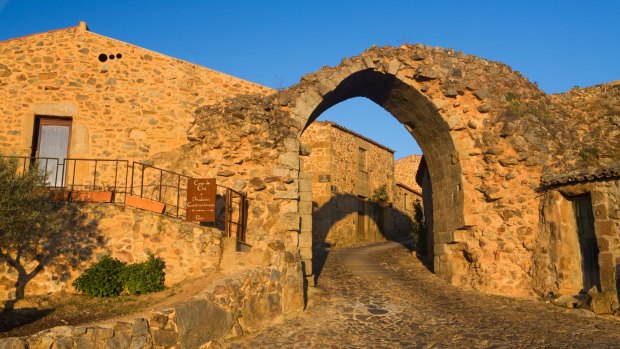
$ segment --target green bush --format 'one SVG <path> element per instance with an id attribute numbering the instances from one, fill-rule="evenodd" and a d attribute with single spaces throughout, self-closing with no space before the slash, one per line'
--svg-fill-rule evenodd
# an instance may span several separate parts
<path id="1" fill-rule="evenodd" d="M 126 264 L 105 254 L 102 259 L 85 270 L 72 284 L 76 290 L 95 297 L 107 297 L 120 295 L 123 290 L 123 283 L 121 278 L 121 274 Z"/>
<path id="2" fill-rule="evenodd" d="M 165 262 L 160 258 L 158 258 L 153 255 L 149 255 L 149 259 L 145 262 L 127 265 L 122 272 L 122 276 L 124 291 L 130 294 L 143 294 L 163 289 L 164 287 L 165 272 L 163 270 L 165 267 Z"/>
<path id="3" fill-rule="evenodd" d="M 424 217 L 422 205 L 418 199 L 414 204 L 414 216 L 413 229 L 412 233 L 416 241 L 416 249 L 418 254 L 426 256 L 428 252 L 426 247 L 427 245 L 427 229 Z"/>
<path id="4" fill-rule="evenodd" d="M 72 284 L 76 290 L 95 297 L 104 297 L 117 296 L 122 293 L 135 294 L 143 294 L 163 289 L 165 276 L 165 261 L 150 254 L 147 261 L 141 263 L 127 264 L 119 261 L 119 260 L 106 255 L 98 262 L 94 264 L 83 272 Z"/>
<path id="5" fill-rule="evenodd" d="M 371 198 L 371 201 L 375 202 L 382 206 L 386 206 L 388 204 L 389 200 L 389 196 L 387 190 L 386 185 L 382 185 L 374 190 L 373 194 Z"/>

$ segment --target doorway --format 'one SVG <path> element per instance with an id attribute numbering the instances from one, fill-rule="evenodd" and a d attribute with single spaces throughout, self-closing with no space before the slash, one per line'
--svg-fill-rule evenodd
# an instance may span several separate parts
<path id="1" fill-rule="evenodd" d="M 591 197 L 589 196 L 578 197 L 573 200 L 573 204 L 577 226 L 577 230 L 582 260 L 582 266 L 583 288 L 586 292 L 596 285 L 598 291 L 601 291 L 599 266 L 598 259 L 599 250 L 594 229 L 594 218 Z"/>
<path id="2" fill-rule="evenodd" d="M 58 187 L 62 186 L 64 172 L 62 168 L 64 161 L 69 156 L 69 149 L 71 130 L 71 119 L 41 117 L 37 117 L 35 127 L 35 135 L 33 142 L 32 156 L 40 158 L 38 164 L 40 171 L 45 173 L 47 177 L 47 184 L 51 186 Z"/>
<path id="3" fill-rule="evenodd" d="M 366 230 L 367 225 L 366 218 L 366 200 L 362 197 L 358 197 L 357 204 L 357 214 L 356 231 L 357 241 L 364 241 L 366 234 Z"/>

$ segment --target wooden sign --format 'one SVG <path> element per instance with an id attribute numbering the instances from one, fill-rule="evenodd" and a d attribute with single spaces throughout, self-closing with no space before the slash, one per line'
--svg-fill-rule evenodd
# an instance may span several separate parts
<path id="1" fill-rule="evenodd" d="M 216 194 L 216 179 L 188 179 L 187 197 L 186 218 L 187 221 L 196 222 L 215 222 Z"/>
<path id="2" fill-rule="evenodd" d="M 320 183 L 331 182 L 331 176 L 329 175 L 319 175 L 319 181 Z"/>

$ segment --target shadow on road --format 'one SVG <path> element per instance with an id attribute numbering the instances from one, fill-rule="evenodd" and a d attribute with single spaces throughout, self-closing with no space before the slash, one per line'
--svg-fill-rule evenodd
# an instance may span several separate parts
<path id="1" fill-rule="evenodd" d="M 368 230 L 358 228 L 350 234 L 355 234 L 355 240 L 359 243 L 370 243 L 387 240 L 397 242 L 412 252 L 416 251 L 416 238 L 413 234 L 415 224 L 420 224 L 413 221 L 409 215 L 390 205 L 384 205 L 370 201 L 361 201 L 359 197 L 349 194 L 335 194 L 328 201 L 319 207 L 315 206 L 313 212 L 313 256 L 312 267 L 315 284 L 319 283 L 321 273 L 332 249 L 338 247 L 326 240 L 331 228 L 345 218 L 351 219 L 350 215 L 357 214 L 357 226 L 361 222 L 372 221 L 377 228 L 378 236 Z M 425 256 L 416 254 L 421 261 L 428 267 Z M 361 207 L 361 203 L 366 206 Z"/>

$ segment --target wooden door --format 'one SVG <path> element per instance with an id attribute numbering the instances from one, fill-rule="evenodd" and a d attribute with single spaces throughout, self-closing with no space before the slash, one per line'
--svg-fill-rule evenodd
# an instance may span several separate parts
<path id="1" fill-rule="evenodd" d="M 356 227 L 356 237 L 357 241 L 364 241 L 365 236 L 366 232 L 366 219 L 365 200 L 362 198 L 358 198 L 357 220 Z"/>
<path id="2" fill-rule="evenodd" d="M 579 239 L 582 262 L 583 287 L 586 291 L 595 286 L 601 292 L 598 257 L 599 251 L 594 228 L 594 221 L 591 198 L 590 196 L 578 197 L 573 201 Z"/>

